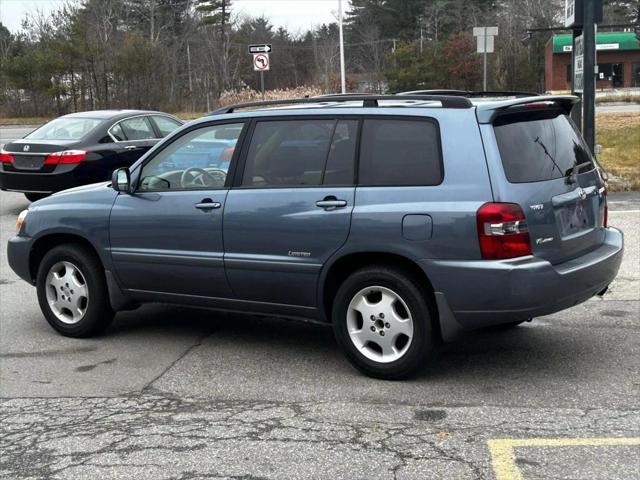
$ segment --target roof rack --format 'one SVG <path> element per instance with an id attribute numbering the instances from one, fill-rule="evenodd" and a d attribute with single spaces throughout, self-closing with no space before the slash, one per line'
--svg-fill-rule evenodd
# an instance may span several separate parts
<path id="1" fill-rule="evenodd" d="M 403 92 L 399 92 L 397 95 L 401 96 L 426 95 L 445 95 L 465 97 L 471 98 L 494 97 L 507 96 L 524 97 L 539 96 L 540 94 L 532 92 L 522 91 L 475 91 L 446 89 L 435 89 L 433 90 L 420 90 Z"/>
<path id="2" fill-rule="evenodd" d="M 473 105 L 469 100 L 460 96 L 450 95 L 413 94 L 401 95 L 369 95 L 365 94 L 359 95 L 339 95 L 334 95 L 312 98 L 303 98 L 283 100 L 273 100 L 241 103 L 220 108 L 211 112 L 208 115 L 230 114 L 239 109 L 257 107 L 264 107 L 282 105 L 313 104 L 328 104 L 324 106 L 331 106 L 332 103 L 342 103 L 347 102 L 362 101 L 362 108 L 374 108 L 379 106 L 378 101 L 411 101 L 422 102 L 429 101 L 440 102 L 443 108 L 471 108 Z"/>

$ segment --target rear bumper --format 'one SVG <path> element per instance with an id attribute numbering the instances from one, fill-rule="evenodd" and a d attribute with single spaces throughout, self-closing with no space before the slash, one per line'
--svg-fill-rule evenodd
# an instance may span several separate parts
<path id="1" fill-rule="evenodd" d="M 444 261 L 424 260 L 420 264 L 431 280 L 437 293 L 444 297 L 457 323 L 464 328 L 470 329 L 527 319 L 556 312 L 573 306 L 586 300 L 605 289 L 617 275 L 623 255 L 623 233 L 616 229 L 606 228 L 604 243 L 594 251 L 561 264 L 553 265 L 545 260 L 531 256 L 507 260 Z"/>
<path id="2" fill-rule="evenodd" d="M 48 173 L 15 171 L 0 170 L 0 190 L 28 193 L 51 193 L 103 180 L 95 176 L 87 169 L 74 164 L 60 165 L 52 172 Z"/>

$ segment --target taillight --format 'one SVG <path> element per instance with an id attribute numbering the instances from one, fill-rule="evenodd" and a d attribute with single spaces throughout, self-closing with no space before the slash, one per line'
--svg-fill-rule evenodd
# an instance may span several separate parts
<path id="1" fill-rule="evenodd" d="M 45 159 L 44 164 L 55 164 L 71 164 L 80 163 L 86 156 L 88 152 L 84 150 L 68 150 L 66 151 L 57 152 L 46 155 L 48 156 Z"/>
<path id="2" fill-rule="evenodd" d="M 530 240 L 525 216 L 520 206 L 513 203 L 486 203 L 477 211 L 477 222 L 478 234 L 482 258 L 487 259 L 503 259 L 517 257 L 532 254 Z"/>
<path id="3" fill-rule="evenodd" d="M 13 163 L 14 158 L 12 154 L 4 150 L 0 150 L 0 163 Z"/>
<path id="4" fill-rule="evenodd" d="M 608 227 L 608 213 L 607 192 L 606 187 L 602 187 L 602 199 L 603 197 L 602 205 L 602 209 L 601 216 L 602 222 L 601 226 L 604 228 Z"/>

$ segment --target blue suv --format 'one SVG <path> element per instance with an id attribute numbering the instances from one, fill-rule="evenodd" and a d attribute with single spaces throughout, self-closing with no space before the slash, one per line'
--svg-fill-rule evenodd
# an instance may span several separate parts
<path id="1" fill-rule="evenodd" d="M 18 234 L 8 242 L 9 264 L 18 275 L 35 286 L 42 312 L 52 327 L 65 336 L 86 337 L 103 331 L 116 313 L 150 301 L 282 316 L 332 323 L 337 341 L 353 365 L 370 376 L 391 379 L 406 377 L 424 364 L 440 339 L 451 339 L 460 331 L 496 325 L 512 326 L 535 317 L 566 309 L 605 291 L 618 272 L 623 252 L 623 233 L 607 226 L 606 188 L 602 173 L 568 114 L 577 99 L 570 96 L 529 96 L 487 101 L 451 95 L 347 95 L 230 106 L 183 126 L 154 147 L 130 168 L 115 170 L 112 182 L 74 188 L 35 203 L 19 215 Z"/>

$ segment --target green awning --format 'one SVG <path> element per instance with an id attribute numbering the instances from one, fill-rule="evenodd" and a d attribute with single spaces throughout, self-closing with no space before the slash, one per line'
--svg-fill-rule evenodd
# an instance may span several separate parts
<path id="1" fill-rule="evenodd" d="M 640 44 L 634 32 L 603 32 L 597 34 L 596 38 L 597 48 L 598 51 L 605 51 L 636 50 L 640 49 Z M 569 34 L 553 35 L 553 53 L 570 53 L 572 45 L 572 35 Z"/>

